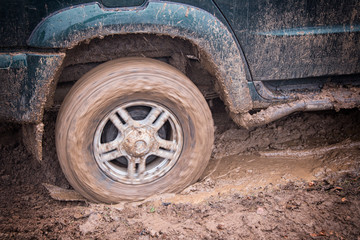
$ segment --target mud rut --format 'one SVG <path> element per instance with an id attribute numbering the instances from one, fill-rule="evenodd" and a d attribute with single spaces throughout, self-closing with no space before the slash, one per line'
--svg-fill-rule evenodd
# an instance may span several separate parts
<path id="1" fill-rule="evenodd" d="M 337 112 L 298 113 L 265 126 L 249 130 L 237 128 L 227 116 L 221 101 L 215 101 L 212 110 L 216 128 L 216 140 L 211 160 L 200 181 L 189 187 L 179 194 L 167 194 L 156 196 L 141 202 L 110 205 L 95 204 L 84 201 L 57 201 L 52 198 L 42 183 L 46 183 L 66 189 L 71 189 L 61 172 L 57 160 L 53 134 L 56 112 L 48 112 L 45 117 L 46 127 L 43 163 L 39 164 L 26 152 L 20 140 L 19 126 L 4 123 L 0 123 L 0 189 L 0 239 L 204 239 L 360 239 L 360 111 L 355 109 Z"/>

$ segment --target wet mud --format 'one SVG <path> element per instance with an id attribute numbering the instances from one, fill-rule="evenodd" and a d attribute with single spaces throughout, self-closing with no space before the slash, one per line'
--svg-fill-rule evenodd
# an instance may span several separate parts
<path id="1" fill-rule="evenodd" d="M 44 153 L 42 163 L 37 162 L 25 149 L 21 142 L 18 125 L 1 124 L 0 159 L 0 239 L 259 239 L 360 239 L 360 129 L 358 125 L 360 121 L 360 113 L 357 109 L 306 113 L 297 113 L 267 125 L 249 130 L 237 127 L 227 115 L 220 101 L 214 101 L 213 114 L 215 125 L 215 144 L 210 162 L 200 180 L 178 194 L 167 194 L 157 195 L 140 202 L 122 202 L 115 205 L 93 204 L 78 198 L 71 201 L 64 201 L 66 197 L 74 197 L 72 190 L 61 172 L 56 156 L 54 140 L 54 126 L 57 112 L 49 112 L 45 114 Z M 57 193 L 58 201 L 51 197 L 51 193 Z"/>

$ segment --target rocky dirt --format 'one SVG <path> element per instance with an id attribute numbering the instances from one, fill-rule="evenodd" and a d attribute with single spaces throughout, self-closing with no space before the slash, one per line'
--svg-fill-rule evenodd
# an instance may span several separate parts
<path id="1" fill-rule="evenodd" d="M 114 205 L 93 204 L 82 200 L 71 189 L 61 172 L 57 161 L 53 134 L 56 112 L 47 112 L 45 120 L 44 160 L 40 165 L 26 151 L 21 142 L 19 126 L 5 123 L 0 123 L 0 239 L 351 239 L 360 240 L 360 111 L 356 109 L 337 112 L 298 113 L 265 126 L 247 130 L 235 126 L 224 112 L 222 102 L 216 101 L 212 110 L 216 128 L 216 140 L 211 160 L 201 180 L 178 194 L 166 194 L 155 196 L 141 202 L 124 202 Z M 68 192 L 57 200 L 53 199 L 45 186 L 52 190 L 55 185 Z M 72 201 L 64 201 L 72 197 Z"/>

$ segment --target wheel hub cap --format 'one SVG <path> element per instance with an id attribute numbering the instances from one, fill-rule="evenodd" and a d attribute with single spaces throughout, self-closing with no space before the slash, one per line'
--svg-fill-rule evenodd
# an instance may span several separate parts
<path id="1" fill-rule="evenodd" d="M 165 175 L 176 163 L 181 154 L 183 143 L 183 134 L 181 126 L 177 118 L 169 109 L 158 103 L 150 101 L 133 101 L 133 102 L 122 104 L 114 109 L 102 119 L 96 130 L 93 143 L 94 155 L 96 161 L 99 167 L 104 173 L 115 181 L 127 184 L 142 184 L 151 182 Z"/>
<path id="2" fill-rule="evenodd" d="M 123 144 L 124 148 L 125 151 L 131 156 L 136 157 L 140 157 L 146 155 L 149 151 L 151 147 L 154 140 L 151 136 L 151 133 L 145 129 L 137 129 L 129 132 L 126 137 Z"/>

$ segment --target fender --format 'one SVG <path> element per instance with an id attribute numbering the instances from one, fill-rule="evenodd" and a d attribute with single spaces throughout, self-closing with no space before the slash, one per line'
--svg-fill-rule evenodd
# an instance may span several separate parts
<path id="1" fill-rule="evenodd" d="M 55 80 L 65 56 L 63 53 L 46 53 L 24 52 L 12 52 L 10 53 L 4 53 L 0 54 L 0 81 L 1 85 L 0 90 L 0 120 L 11 121 L 24 124 L 37 123 L 41 123 L 47 98 L 51 92 L 55 87 Z"/>
<path id="2" fill-rule="evenodd" d="M 252 103 L 246 78 L 245 66 L 241 56 L 241 52 L 233 35 L 221 21 L 214 16 L 204 10 L 180 3 L 162 2 L 151 0 L 145 5 L 140 7 L 123 9 L 105 8 L 97 3 L 81 5 L 59 11 L 45 18 L 35 29 L 28 40 L 28 45 L 33 47 L 50 48 L 72 48 L 81 42 L 90 40 L 94 38 L 117 34 L 138 33 L 156 34 L 182 38 L 190 41 L 198 48 L 202 58 L 204 57 L 212 63 L 215 75 L 219 82 L 220 94 L 231 112 L 236 113 L 248 112 L 252 107 Z"/>

